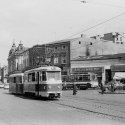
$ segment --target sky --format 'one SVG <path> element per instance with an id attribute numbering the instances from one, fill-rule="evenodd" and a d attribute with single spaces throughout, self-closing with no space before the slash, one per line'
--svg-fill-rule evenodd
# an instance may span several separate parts
<path id="1" fill-rule="evenodd" d="M 58 40 L 76 37 L 80 37 L 80 34 L 86 34 L 87 37 L 104 34 L 104 33 L 115 32 L 125 32 L 125 0 L 86 0 L 86 3 L 83 3 L 79 0 L 0 0 L 0 62 L 1 66 L 7 65 L 7 60 L 9 52 L 14 41 L 17 47 L 21 40 L 21 43 L 26 47 L 31 47 L 37 44 L 42 44 Z M 110 19 L 112 20 L 106 22 L 99 25 L 100 23 Z M 94 26 L 96 26 L 94 28 L 90 28 Z M 111 18 L 113 17 L 117 17 L 112 19 Z M 88 30 L 86 32 L 86 29 L 90 29 Z"/>

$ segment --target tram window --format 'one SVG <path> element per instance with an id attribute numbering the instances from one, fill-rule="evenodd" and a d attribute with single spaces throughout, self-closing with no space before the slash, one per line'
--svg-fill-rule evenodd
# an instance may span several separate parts
<path id="1" fill-rule="evenodd" d="M 28 74 L 24 75 L 24 81 L 27 82 L 28 80 L 28 76 L 26 75 Z"/>
<path id="2" fill-rule="evenodd" d="M 80 75 L 76 75 L 75 77 L 74 75 L 74 81 L 82 81 L 83 80 L 82 75 L 78 76 Z"/>
<path id="3" fill-rule="evenodd" d="M 14 77 L 14 83 L 16 83 L 16 77 Z"/>
<path id="4" fill-rule="evenodd" d="M 47 72 L 48 80 L 52 79 L 59 80 L 61 79 L 60 72 L 54 72 L 50 71 L 52 72 Z"/>
<path id="5" fill-rule="evenodd" d="M 30 74 L 28 74 L 28 82 L 31 82 L 32 78 L 32 75 Z"/>
<path id="6" fill-rule="evenodd" d="M 46 81 L 46 72 L 44 71 L 42 71 L 42 81 Z"/>
<path id="7" fill-rule="evenodd" d="M 82 75 L 81 74 L 78 78 L 79 81 L 82 81 L 83 79 Z"/>
<path id="8" fill-rule="evenodd" d="M 22 83 L 22 77 L 20 75 L 19 79 L 19 83 Z"/>
<path id="9" fill-rule="evenodd" d="M 35 81 L 35 73 L 32 73 L 32 81 Z"/>
<path id="10" fill-rule="evenodd" d="M 17 76 L 16 78 L 16 82 L 19 83 L 21 83 L 22 82 L 21 77 L 22 76 Z"/>
<path id="11" fill-rule="evenodd" d="M 83 80 L 88 80 L 86 81 L 90 80 L 90 75 L 83 75 Z"/>
<path id="12" fill-rule="evenodd" d="M 35 72 L 33 73 L 29 73 L 28 76 L 28 82 L 35 81 Z"/>
<path id="13" fill-rule="evenodd" d="M 71 82 L 76 81 L 77 78 L 73 75 L 72 75 L 70 76 L 69 77 L 69 81 Z"/>

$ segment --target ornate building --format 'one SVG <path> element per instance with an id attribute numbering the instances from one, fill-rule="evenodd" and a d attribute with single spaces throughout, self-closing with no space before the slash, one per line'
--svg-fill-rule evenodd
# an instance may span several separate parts
<path id="1" fill-rule="evenodd" d="M 20 41 L 20 43 L 17 48 L 14 42 L 9 52 L 8 61 L 8 74 L 11 75 L 9 74 L 15 73 L 22 72 L 23 68 L 23 56 L 22 52 L 26 50 L 26 49 Z"/>

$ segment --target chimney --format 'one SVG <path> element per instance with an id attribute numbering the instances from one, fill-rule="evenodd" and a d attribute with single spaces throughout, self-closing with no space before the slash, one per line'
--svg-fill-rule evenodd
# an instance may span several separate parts
<path id="1" fill-rule="evenodd" d="M 85 34 L 81 34 L 81 38 L 86 37 L 86 35 Z"/>
<path id="2" fill-rule="evenodd" d="M 97 40 L 100 40 L 101 38 L 100 34 L 99 36 L 98 34 L 96 37 Z"/>

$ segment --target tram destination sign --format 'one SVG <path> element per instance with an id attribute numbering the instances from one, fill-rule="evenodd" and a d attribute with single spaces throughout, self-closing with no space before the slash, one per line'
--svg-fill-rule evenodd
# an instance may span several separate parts
<path id="1" fill-rule="evenodd" d="M 103 72 L 103 67 L 83 67 L 85 68 L 82 67 L 80 68 L 72 68 L 71 72 L 72 70 L 72 73 L 77 73 L 90 72 Z"/>

